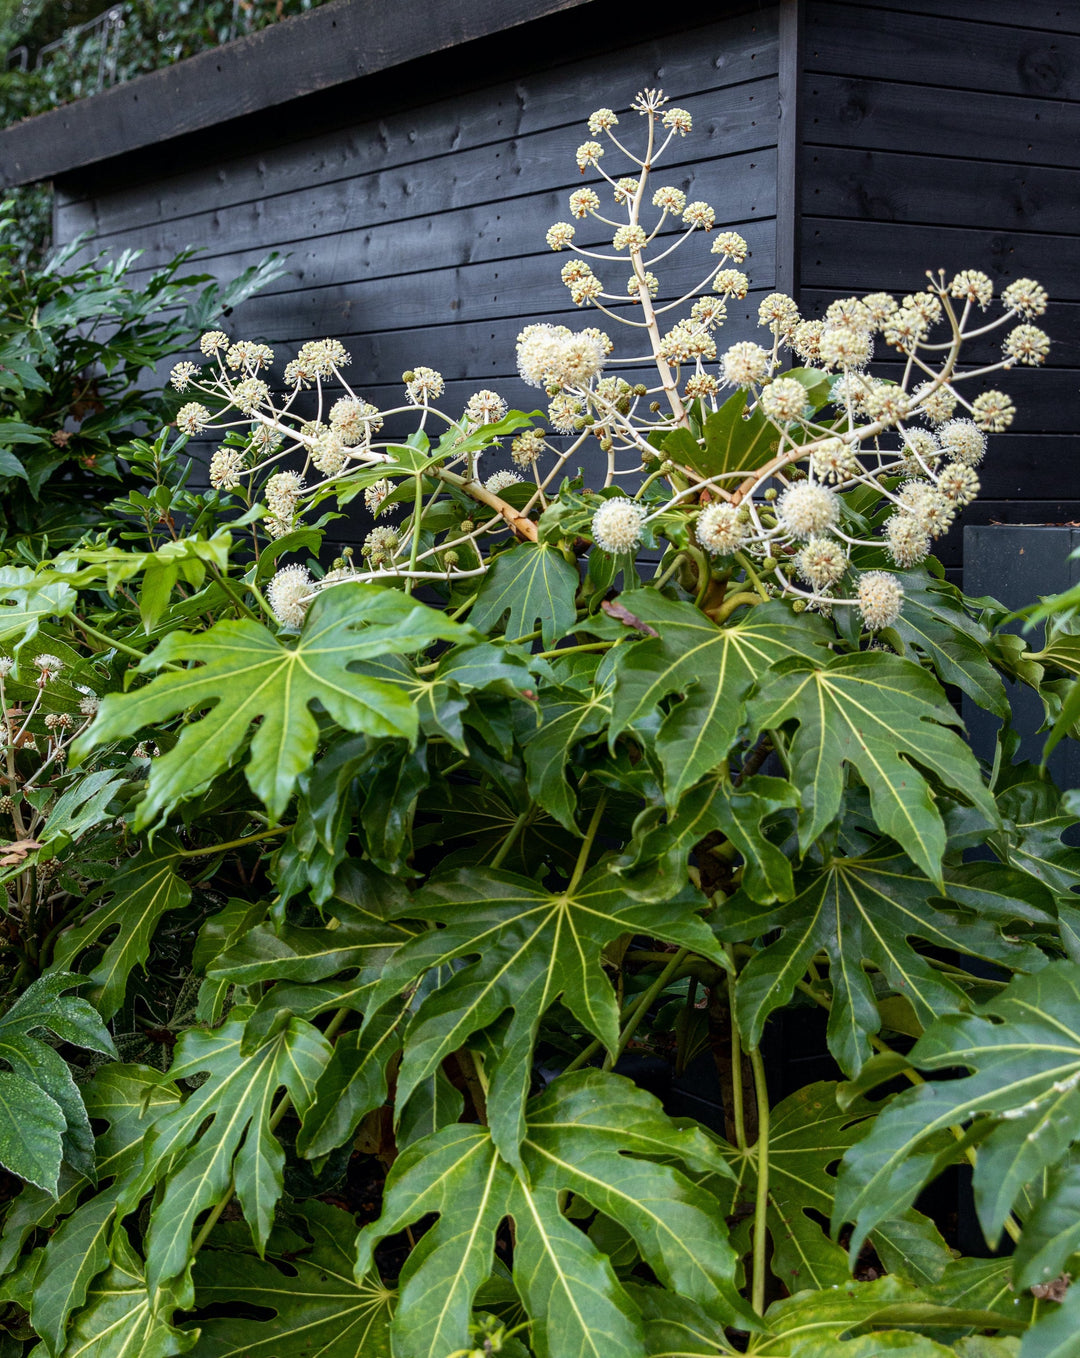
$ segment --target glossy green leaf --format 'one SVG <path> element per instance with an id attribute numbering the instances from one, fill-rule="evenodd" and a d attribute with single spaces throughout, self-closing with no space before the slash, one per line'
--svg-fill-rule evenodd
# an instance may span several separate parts
<path id="1" fill-rule="evenodd" d="M 689 886 L 660 905 L 646 905 L 629 897 L 620 878 L 602 865 L 586 874 L 573 891 L 547 892 L 533 880 L 503 871 L 468 869 L 430 882 L 407 908 L 408 916 L 440 926 L 417 935 L 389 962 L 372 1004 L 380 1005 L 432 970 L 462 960 L 422 1002 L 406 1032 L 396 1095 L 402 1102 L 454 1052 L 474 1035 L 511 1012 L 489 1083 L 488 1112 L 498 1152 L 516 1164 L 523 1130 L 523 1110 L 540 1020 L 558 999 L 582 1025 L 611 1051 L 618 1040 L 618 1002 L 602 966 L 602 949 L 621 935 L 641 933 L 691 949 L 727 966 L 725 954 L 697 913 L 705 900 Z"/>
<path id="2" fill-rule="evenodd" d="M 952 1012 L 965 1005 L 965 991 L 914 946 L 912 940 L 1021 969 L 1037 969 L 1047 961 L 1039 950 L 1009 937 L 1002 926 L 1011 919 L 999 898 L 992 901 L 996 916 L 948 913 L 930 903 L 943 893 L 901 853 L 887 843 L 861 857 L 834 856 L 822 869 L 804 871 L 797 880 L 798 895 L 789 902 L 763 908 L 742 892 L 723 905 L 716 930 L 727 941 L 749 941 L 781 929 L 782 935 L 756 952 L 738 976 L 736 1011 L 741 1032 L 750 1046 L 758 1046 L 768 1015 L 789 1002 L 819 950 L 828 954 L 832 1001 L 828 1029 L 829 1047 L 843 1070 L 854 1075 L 871 1053 L 870 1040 L 882 1026 L 867 964 L 873 965 L 894 991 L 907 999 L 924 1027 L 940 1014 Z M 976 887 L 965 890 L 965 903 L 978 908 L 982 903 Z M 1021 917 L 1027 903 L 1021 902 L 1012 918 Z"/>
<path id="3" fill-rule="evenodd" d="M 350 1214 L 313 1200 L 303 1206 L 303 1228 L 312 1239 L 309 1247 L 280 1254 L 271 1247 L 264 1261 L 249 1254 L 210 1248 L 199 1255 L 194 1272 L 197 1306 L 221 1308 L 238 1304 L 273 1313 L 270 1319 L 254 1320 L 244 1316 L 219 1316 L 199 1322 L 200 1336 L 193 1358 L 349 1358 L 389 1358 L 388 1326 L 393 1312 L 394 1293 L 383 1286 L 375 1273 L 354 1282 L 352 1252 L 348 1248 L 355 1226 Z"/>
<path id="4" fill-rule="evenodd" d="M 969 1076 L 923 1084 L 898 1095 L 880 1116 L 871 1134 L 847 1154 L 840 1174 L 834 1223 L 853 1222 L 852 1253 L 882 1217 L 904 1210 L 941 1163 L 956 1153 L 947 1146 L 935 1160 L 935 1136 L 947 1128 L 975 1120 L 969 1136 L 980 1143 L 974 1179 L 976 1205 L 983 1231 L 992 1242 L 998 1238 L 1005 1218 L 1026 1185 L 1054 1163 L 1080 1132 L 1080 965 L 1057 961 L 1033 976 L 1020 976 L 975 1015 L 949 1014 L 934 1022 L 914 1046 L 909 1059 L 919 1069 L 968 1068 Z"/>
<path id="5" fill-rule="evenodd" d="M 31 1321 L 51 1353 L 58 1354 L 63 1350 L 69 1316 L 84 1304 L 90 1283 L 109 1266 L 110 1258 L 110 1241 L 116 1204 L 105 1195 L 86 1205 L 65 1221 L 50 1239 L 36 1277 L 30 1300 Z"/>
<path id="6" fill-rule="evenodd" d="M 611 666 L 605 666 L 603 679 L 598 673 L 596 681 L 583 692 L 568 688 L 547 687 L 541 704 L 539 728 L 525 739 L 524 754 L 530 796 L 570 832 L 579 833 L 576 818 L 577 792 L 568 779 L 568 770 L 578 745 L 599 735 L 606 728 L 611 712 Z"/>
<path id="7" fill-rule="evenodd" d="M 868 788 L 874 817 L 882 831 L 903 845 L 909 856 L 933 879 L 940 882 L 946 832 L 930 786 L 919 768 L 924 768 L 973 804 L 993 827 L 998 813 L 967 743 L 949 727 L 959 722 L 938 685 L 922 667 L 886 652 L 863 652 L 837 657 L 821 670 L 800 669 L 767 679 L 749 708 L 748 719 L 753 732 L 777 728 L 793 720 L 797 724 L 789 749 L 790 776 L 801 792 L 800 840 L 805 847 L 817 839 L 840 808 L 846 764 L 855 767 Z"/>
<path id="8" fill-rule="evenodd" d="M 269 1127 L 272 1108 L 283 1087 L 302 1117 L 310 1105 L 314 1087 L 330 1055 L 330 1045 L 314 1026 L 295 1017 L 276 1029 L 249 1055 L 242 1054 L 243 1018 L 231 1018 L 218 1030 L 187 1029 L 177 1044 L 169 1077 L 178 1082 L 205 1074 L 207 1078 L 176 1107 L 156 1119 L 146 1140 L 146 1166 L 164 1187 L 151 1216 L 147 1242 L 147 1275 L 152 1290 L 183 1273 L 188 1261 L 192 1231 L 200 1214 L 220 1201 L 233 1185 L 256 1244 L 261 1248 L 269 1236 L 275 1205 L 282 1192 L 284 1152 Z M 129 1210 L 134 1204 L 130 1195 L 123 1204 Z"/>
<path id="9" fill-rule="evenodd" d="M 753 1325 L 734 1287 L 735 1254 L 727 1242 L 722 1214 L 712 1195 L 692 1184 L 672 1161 L 699 1170 L 727 1173 L 723 1159 L 699 1130 L 677 1130 L 653 1097 L 620 1077 L 591 1070 L 562 1077 L 529 1103 L 520 1172 L 498 1157 L 489 1129 L 459 1123 L 413 1145 L 396 1160 L 387 1181 L 382 1218 L 360 1234 L 357 1277 L 368 1273 L 376 1243 L 433 1211 L 439 1218 L 403 1268 L 399 1305 L 391 1331 L 395 1354 L 403 1358 L 440 1358 L 466 1346 L 472 1299 L 491 1271 L 496 1230 L 507 1215 L 515 1221 L 514 1283 L 532 1322 L 529 1341 L 538 1358 L 640 1358 L 643 1343 L 642 1318 L 603 1254 L 560 1210 L 560 1193 L 569 1189 L 627 1230 L 663 1286 L 699 1302 L 715 1318 Z"/>
<path id="10" fill-rule="evenodd" d="M 89 948 L 95 947 L 106 933 L 116 930 L 87 978 L 94 988 L 96 1006 L 105 1017 L 111 1017 L 122 1006 L 131 970 L 146 965 L 155 931 L 164 913 L 187 907 L 191 898 L 191 887 L 176 871 L 183 861 L 181 846 L 172 835 L 161 835 L 116 874 L 108 878 L 87 898 L 88 913 L 59 937 L 54 964 L 67 967 Z"/>
<path id="11" fill-rule="evenodd" d="M 73 609 L 77 598 L 76 591 L 54 573 L 38 576 L 31 568 L 19 566 L 0 566 L 0 645 L 11 652 L 18 651 L 37 636 L 40 625 L 50 618 L 67 616 Z"/>
<path id="12" fill-rule="evenodd" d="M 482 584 L 470 616 L 472 626 L 486 632 L 497 626 L 509 610 L 505 633 L 510 641 L 526 636 L 539 626 L 545 646 L 550 646 L 571 628 L 576 618 L 575 596 L 579 582 L 578 570 L 551 544 L 523 542 L 498 555 Z"/>
<path id="13" fill-rule="evenodd" d="M 818 657 L 827 638 L 822 620 L 805 615 L 796 619 L 785 604 L 760 605 L 738 624 L 719 627 L 691 604 L 668 600 L 654 590 L 638 590 L 621 596 L 620 603 L 661 635 L 619 649 L 615 663 L 616 681 L 611 726 L 612 738 L 627 728 L 650 727 L 668 698 L 678 698 L 666 713 L 654 741 L 663 768 L 668 804 L 675 805 L 682 793 L 727 757 L 745 717 L 745 698 L 755 683 L 776 663 L 796 657 Z"/>
<path id="14" fill-rule="evenodd" d="M 1080 1346 L 1080 1288 L 1070 1287 L 1061 1306 L 1049 1303 L 1046 1312 L 1032 1328 L 1026 1332 L 1020 1344 L 1019 1358 L 1075 1358 Z"/>
<path id="15" fill-rule="evenodd" d="M 193 792 L 192 767 L 198 767 L 202 783 L 226 768 L 238 755 L 255 723 L 246 770 L 249 785 L 275 818 L 282 814 L 301 772 L 310 764 L 318 743 L 318 724 L 310 706 L 317 701 L 346 730 L 414 740 L 418 724 L 415 710 L 397 687 L 349 672 L 351 662 L 389 653 L 400 654 L 416 650 L 439 638 L 461 640 L 468 630 L 397 590 L 361 584 L 336 587 L 320 595 L 310 609 L 302 634 L 291 646 L 251 620 L 219 622 L 203 634 L 171 633 L 139 667 L 145 674 L 180 661 L 200 662 L 194 667 L 160 674 L 144 687 L 107 697 L 73 757 L 82 758 L 95 747 L 182 714 L 204 714 L 186 723 L 174 747 L 153 762 L 146 797 L 136 812 L 136 828 L 143 828 Z"/>

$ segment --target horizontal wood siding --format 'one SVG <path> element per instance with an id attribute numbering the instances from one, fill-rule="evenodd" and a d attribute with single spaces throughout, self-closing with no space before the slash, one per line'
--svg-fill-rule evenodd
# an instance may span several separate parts
<path id="1" fill-rule="evenodd" d="M 1054 342 L 1046 369 L 994 374 L 983 385 L 999 385 L 1013 394 L 1019 413 L 1010 433 L 994 437 L 982 470 L 983 495 L 964 515 L 966 523 L 1080 520 L 1080 327 L 1080 9 L 1064 0 L 872 0 L 806 0 L 803 58 L 800 256 L 803 310 L 817 316 L 835 296 L 883 288 L 898 294 L 918 290 L 927 269 L 977 268 L 992 276 L 998 290 L 1017 276 L 1034 276 L 1047 287 L 1053 302 L 1043 324 Z M 952 566 L 959 564 L 961 537 L 958 530 L 945 539 L 942 557 Z M 971 346 L 973 363 L 994 362 L 999 340 Z"/>
<path id="2" fill-rule="evenodd" d="M 400 402 L 402 370 L 422 362 L 446 374 L 448 408 L 455 412 L 478 386 L 495 387 L 512 405 L 532 410 L 547 399 L 516 377 L 515 337 L 523 322 L 546 320 L 578 326 L 603 323 L 624 353 L 641 352 L 641 343 L 594 311 L 574 311 L 558 274 L 568 255 L 551 253 L 543 239 L 550 222 L 568 217 L 567 196 L 584 182 L 573 160 L 589 113 L 601 104 L 624 110 L 638 89 L 656 85 L 694 114 L 694 133 L 670 146 L 662 179 L 715 206 L 718 221 L 743 231 L 753 252 L 747 266 L 755 292 L 730 309 L 724 344 L 747 336 L 755 326 L 757 303 L 776 277 L 777 20 L 775 6 L 767 6 L 616 51 L 605 50 L 403 111 L 291 140 L 252 141 L 234 154 L 215 158 L 209 136 L 197 166 L 186 161 L 131 180 L 121 161 L 107 177 L 62 183 L 55 221 L 61 241 L 88 232 L 88 250 L 141 249 L 140 271 L 147 272 L 189 244 L 205 248 L 198 266 L 226 279 L 273 249 L 288 254 L 290 274 L 229 319 L 231 331 L 273 343 L 282 366 L 304 341 L 328 335 L 341 338 L 353 355 L 352 377 L 358 390 L 383 405 Z M 661 269 L 662 298 L 675 299 L 709 272 L 709 238 L 696 232 Z M 610 232 L 590 221 L 579 225 L 578 240 L 610 251 Z M 631 269 L 625 262 L 597 267 L 612 291 L 622 292 Z M 610 148 L 603 167 L 615 176 L 630 170 Z M 621 115 L 631 147 L 642 125 L 636 115 Z M 294 123 L 304 127 L 301 102 Z"/>

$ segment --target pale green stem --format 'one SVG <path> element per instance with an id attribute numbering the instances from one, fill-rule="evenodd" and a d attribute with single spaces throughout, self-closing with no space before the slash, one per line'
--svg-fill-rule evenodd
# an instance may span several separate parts
<path id="1" fill-rule="evenodd" d="M 566 889 L 565 895 L 569 896 L 573 894 L 585 872 L 590 852 L 597 833 L 602 815 L 606 805 L 607 795 L 601 794 L 586 832 L 571 879 Z"/>
<path id="2" fill-rule="evenodd" d="M 732 1116 L 735 1128 L 736 1144 L 739 1151 L 745 1153 L 747 1146 L 742 1075 L 742 1048 L 735 1017 L 735 965 L 733 948 L 729 945 L 725 948 L 733 969 L 727 975 L 730 1031 L 732 1078 Z"/>
<path id="3" fill-rule="evenodd" d="M 500 867 L 508 855 L 519 834 L 533 815 L 534 807 L 530 804 L 516 819 L 496 853 L 491 860 L 490 867 L 496 869 Z"/>
<path id="4" fill-rule="evenodd" d="M 671 955 L 671 959 L 648 988 L 636 1001 L 628 1020 L 621 1031 L 618 1043 L 614 1052 L 607 1055 L 603 1064 L 603 1070 L 611 1070 L 624 1052 L 641 1021 L 656 998 L 670 982 L 672 978 L 685 960 L 688 950 L 684 948 Z"/>
<path id="5" fill-rule="evenodd" d="M 758 1119 L 758 1155 L 754 1226 L 753 1253 L 752 1304 L 756 1314 L 763 1315 L 765 1307 L 767 1222 L 769 1175 L 769 1153 L 770 1111 L 764 1065 L 758 1047 L 748 1051 L 754 1078 Z"/>

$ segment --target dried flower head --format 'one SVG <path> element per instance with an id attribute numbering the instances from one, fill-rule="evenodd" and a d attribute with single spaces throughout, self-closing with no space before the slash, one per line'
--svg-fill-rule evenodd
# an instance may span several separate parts
<path id="1" fill-rule="evenodd" d="M 823 533 L 838 521 L 840 510 L 840 502 L 836 493 L 825 486 L 808 482 L 801 482 L 786 489 L 776 503 L 776 515 L 781 526 L 793 537 L 806 539 Z"/>
<path id="2" fill-rule="evenodd" d="M 605 501 L 594 514 L 591 525 L 591 533 L 596 544 L 601 550 L 614 554 L 619 554 L 634 551 L 640 544 L 647 511 L 643 505 L 627 498 L 613 498 Z"/>
<path id="3" fill-rule="evenodd" d="M 695 527 L 695 535 L 699 544 L 711 555 L 729 555 L 739 549 L 746 540 L 747 528 L 737 507 L 721 501 L 715 501 L 706 506 L 698 516 Z"/>
<path id="4" fill-rule="evenodd" d="M 310 573 L 305 567 L 295 564 L 278 570 L 267 584 L 266 598 L 275 616 L 281 625 L 288 628 L 298 628 L 302 626 L 307 609 L 307 600 L 313 591 L 313 582 Z"/>
<path id="5" fill-rule="evenodd" d="M 847 572 L 849 561 L 847 551 L 839 541 L 829 536 L 814 536 L 809 539 L 796 558 L 796 567 L 801 578 L 817 590 L 829 588 L 839 582 Z"/>
<path id="6" fill-rule="evenodd" d="M 870 571 L 862 574 L 859 578 L 856 591 L 860 616 L 867 629 L 873 632 L 890 626 L 900 617 L 904 595 L 903 587 L 894 575 L 884 571 Z"/>

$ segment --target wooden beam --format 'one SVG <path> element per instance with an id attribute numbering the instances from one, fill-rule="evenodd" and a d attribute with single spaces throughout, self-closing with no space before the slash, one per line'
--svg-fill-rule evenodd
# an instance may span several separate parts
<path id="1" fill-rule="evenodd" d="M 799 286 L 800 153 L 801 149 L 800 92 L 803 58 L 803 0 L 779 0 L 779 110 L 776 209 L 776 289 L 797 299 Z"/>
<path id="2" fill-rule="evenodd" d="M 6 187 L 44 180 L 139 149 L 197 132 L 318 92 L 587 5 L 593 0 L 428 0 L 390 5 L 386 0 L 336 0 L 329 4 L 74 103 L 58 108 L 0 131 L 0 184 Z"/>

